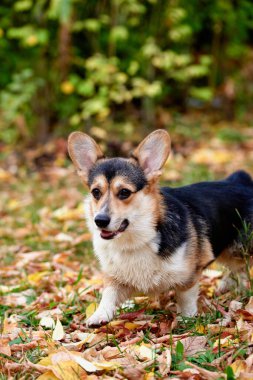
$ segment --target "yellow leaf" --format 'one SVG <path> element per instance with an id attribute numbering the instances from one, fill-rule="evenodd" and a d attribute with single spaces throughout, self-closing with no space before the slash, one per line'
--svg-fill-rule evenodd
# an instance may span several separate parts
<path id="1" fill-rule="evenodd" d="M 57 320 L 54 331 L 53 330 L 52 339 L 55 340 L 59 340 L 63 339 L 63 338 L 65 334 L 63 327 L 58 317 Z"/>
<path id="2" fill-rule="evenodd" d="M 50 366 L 50 368 L 56 377 L 61 380 L 79 380 L 86 377 L 86 372 L 73 360 L 69 360 L 65 361 L 62 361 L 57 363 L 57 364 Z"/>
<path id="3" fill-rule="evenodd" d="M 58 376 L 57 378 L 51 370 L 49 371 L 48 371 L 41 375 L 36 379 L 40 380 L 58 380 Z"/>
<path id="4" fill-rule="evenodd" d="M 245 361 L 239 359 L 237 360 L 236 360 L 230 365 L 233 370 L 234 373 L 236 377 L 240 375 L 240 373 L 245 371 L 247 369 L 247 365 L 246 365 Z"/>
<path id="5" fill-rule="evenodd" d="M 96 311 L 97 307 L 97 303 L 94 302 L 90 304 L 86 309 L 86 318 L 88 318 Z"/>
<path id="6" fill-rule="evenodd" d="M 214 342 L 213 348 L 221 346 L 219 347 L 230 347 L 235 345 L 239 343 L 238 339 L 231 339 L 231 336 L 228 336 L 222 339 L 219 339 Z"/>
<path id="7" fill-rule="evenodd" d="M 151 380 L 155 379 L 154 372 L 149 372 L 144 375 L 144 380 Z"/>
<path id="8" fill-rule="evenodd" d="M 196 324 L 196 332 L 201 333 L 199 334 L 204 334 L 206 331 L 206 329 L 204 325 L 200 324 Z"/>
<path id="9" fill-rule="evenodd" d="M 126 321 L 122 320 L 113 320 L 111 321 L 110 322 L 110 326 L 113 327 L 120 325 Z"/>
<path id="10" fill-rule="evenodd" d="M 141 326 L 135 323 L 130 322 L 126 322 L 124 326 L 129 330 L 133 330 L 139 327 Z"/>
<path id="11" fill-rule="evenodd" d="M 38 363 L 40 365 L 47 366 L 45 367 L 52 365 L 51 356 L 52 355 L 45 357 L 41 359 Z"/>
<path id="12" fill-rule="evenodd" d="M 38 285 L 42 278 L 49 274 L 51 272 L 45 271 L 41 272 L 37 272 L 29 275 L 28 276 L 27 278 L 31 285 L 36 285 L 34 286 Z"/>
<path id="13" fill-rule="evenodd" d="M 92 363 L 98 368 L 96 369 L 105 370 L 110 370 L 108 371 L 119 368 L 121 365 L 119 363 L 115 362 L 106 361 L 104 362 L 96 362 Z"/>

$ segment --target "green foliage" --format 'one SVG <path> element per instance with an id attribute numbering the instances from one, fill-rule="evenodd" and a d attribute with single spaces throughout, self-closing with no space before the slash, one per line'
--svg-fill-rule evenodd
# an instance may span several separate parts
<path id="1" fill-rule="evenodd" d="M 0 5 L 0 49 L 1 67 L 0 88 L 0 110 L 1 116 L 0 139 L 8 143 L 17 141 L 21 138 L 43 140 L 50 133 L 58 130 L 62 134 L 65 129 L 96 125 L 106 126 L 112 122 L 121 122 L 128 117 L 133 125 L 141 120 L 149 127 L 154 121 L 154 117 L 158 104 L 165 107 L 179 105 L 185 106 L 189 101 L 202 104 L 211 102 L 219 87 L 229 78 L 238 81 L 242 75 L 239 68 L 247 57 L 253 25 L 253 8 L 250 0 L 243 0 L 238 3 L 227 0 L 208 2 L 180 0 L 161 1 L 157 0 L 119 0 L 83 2 L 82 0 L 37 0 L 15 0 L 11 2 L 3 0 Z"/>

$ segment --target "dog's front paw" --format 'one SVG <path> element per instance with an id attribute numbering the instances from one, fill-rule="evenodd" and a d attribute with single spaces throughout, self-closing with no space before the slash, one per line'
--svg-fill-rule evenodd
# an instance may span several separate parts
<path id="1" fill-rule="evenodd" d="M 110 312 L 110 314 L 103 312 L 95 312 L 93 315 L 86 320 L 86 326 L 92 328 L 99 327 L 108 323 L 112 318 L 113 316 Z"/>
<path id="2" fill-rule="evenodd" d="M 197 315 L 198 314 L 198 310 L 197 305 L 191 305 L 188 307 L 180 307 L 178 304 L 177 306 L 177 313 L 180 314 L 180 318 L 187 317 L 193 317 Z"/>

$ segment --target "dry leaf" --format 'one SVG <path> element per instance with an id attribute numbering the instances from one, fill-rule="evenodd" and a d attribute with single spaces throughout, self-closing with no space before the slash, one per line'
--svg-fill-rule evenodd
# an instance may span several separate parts
<path id="1" fill-rule="evenodd" d="M 86 309 L 85 314 L 86 312 L 86 318 L 88 318 L 92 315 L 93 315 L 96 310 L 98 305 L 96 304 L 98 303 L 92 302 L 94 303 L 90 303 Z"/>
<path id="2" fill-rule="evenodd" d="M 40 326 L 47 328 L 54 329 L 55 327 L 55 323 L 52 317 L 42 317 L 39 323 Z"/>
<path id="3" fill-rule="evenodd" d="M 109 361 L 105 362 L 107 361 L 103 362 L 94 362 L 95 367 L 96 365 L 97 370 L 108 370 L 108 371 L 116 369 L 120 367 L 120 364 L 116 362 Z"/>
<path id="4" fill-rule="evenodd" d="M 68 361 L 63 361 L 57 362 L 57 364 L 50 366 L 50 369 L 58 379 L 63 380 L 75 380 L 86 379 L 86 373 L 75 361 L 71 360 L 66 360 Z"/>
<path id="5" fill-rule="evenodd" d="M 0 338 L 0 353 L 10 356 L 11 356 L 11 349 L 8 343 L 9 341 L 9 339 L 4 338 Z"/>
<path id="6" fill-rule="evenodd" d="M 235 376 L 237 377 L 241 374 L 240 373 L 245 371 L 247 367 L 247 365 L 245 361 L 240 359 L 235 360 L 231 365 L 230 363 L 230 366 L 233 370 Z"/>
<path id="7" fill-rule="evenodd" d="M 162 352 L 163 353 L 156 358 L 156 359 L 158 363 L 159 369 L 159 371 L 161 374 L 163 376 L 169 373 L 171 366 L 172 359 L 171 354 L 171 353 L 170 349 L 166 349 L 166 350 Z"/>
<path id="8" fill-rule="evenodd" d="M 59 378 L 55 376 L 53 372 L 52 371 L 48 371 L 38 377 L 37 380 L 58 380 Z"/>
<path id="9" fill-rule="evenodd" d="M 55 342 L 56 341 L 63 339 L 63 338 L 65 334 L 63 327 L 58 317 L 57 320 L 55 327 L 53 331 L 52 338 Z"/>
<path id="10" fill-rule="evenodd" d="M 185 355 L 190 356 L 191 356 L 199 352 L 203 351 L 207 342 L 207 338 L 204 336 L 189 336 L 191 337 L 187 337 L 180 340 L 184 347 L 184 351 Z"/>
<path id="11" fill-rule="evenodd" d="M 140 327 L 140 325 L 136 323 L 128 322 L 127 321 L 124 325 L 126 329 L 127 328 L 129 330 L 133 330 L 139 327 Z"/>
<path id="12" fill-rule="evenodd" d="M 98 366 L 88 361 L 81 355 L 79 353 L 71 352 L 70 355 L 72 359 L 73 360 L 77 363 L 84 369 L 88 372 L 96 372 Z"/>

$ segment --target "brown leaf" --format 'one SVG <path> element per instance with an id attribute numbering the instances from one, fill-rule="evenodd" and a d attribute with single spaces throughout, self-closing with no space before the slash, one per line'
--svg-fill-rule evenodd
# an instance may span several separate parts
<path id="1" fill-rule="evenodd" d="M 184 348 L 184 351 L 185 355 L 190 356 L 191 356 L 199 352 L 203 351 L 207 342 L 207 338 L 204 336 L 191 336 L 182 339 L 179 341 L 183 344 Z"/>
<path id="2" fill-rule="evenodd" d="M 11 349 L 8 343 L 9 341 L 9 339 L 5 338 L 0 338 L 0 353 L 2 353 L 6 355 L 11 356 Z"/>
<path id="3" fill-rule="evenodd" d="M 167 350 L 163 351 L 161 355 L 159 355 L 157 359 L 156 359 L 158 363 L 159 371 L 160 372 L 162 376 L 164 376 L 170 372 L 172 358 L 171 357 L 171 353 L 170 349 L 165 349 Z"/>

